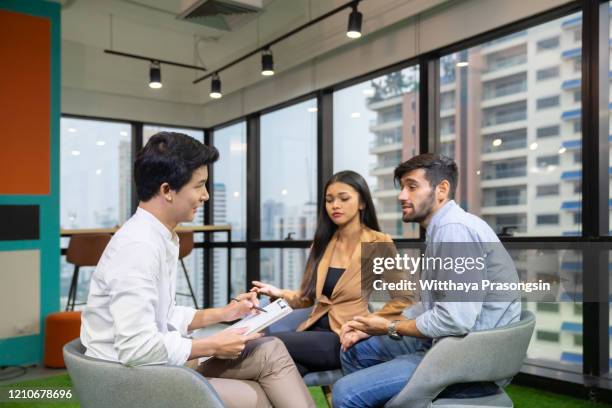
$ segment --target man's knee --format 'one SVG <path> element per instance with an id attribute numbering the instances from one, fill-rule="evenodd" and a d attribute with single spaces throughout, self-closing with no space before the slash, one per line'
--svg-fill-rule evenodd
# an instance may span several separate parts
<path id="1" fill-rule="evenodd" d="M 352 395 L 355 394 L 355 390 L 353 389 L 349 378 L 346 376 L 336 382 L 333 387 L 332 400 L 332 406 L 335 408 L 348 408 L 356 406 L 353 402 L 351 398 Z"/>
<path id="2" fill-rule="evenodd" d="M 355 366 L 360 366 L 359 362 L 363 356 L 364 352 L 370 348 L 370 342 L 372 338 L 368 338 L 355 344 L 345 351 L 341 351 L 340 356 L 341 363 L 344 371 L 352 372 L 351 368 Z"/>
<path id="3" fill-rule="evenodd" d="M 258 348 L 263 351 L 267 353 L 286 353 L 287 351 L 285 346 L 283 342 L 279 339 L 275 337 L 270 336 L 266 336 L 255 340 L 256 344 L 258 344 Z"/>
<path id="4" fill-rule="evenodd" d="M 247 348 L 249 349 L 248 354 L 263 362 L 263 366 L 268 370 L 272 366 L 283 367 L 293 362 L 283 342 L 275 337 L 268 337 L 266 336 L 247 343 Z"/>

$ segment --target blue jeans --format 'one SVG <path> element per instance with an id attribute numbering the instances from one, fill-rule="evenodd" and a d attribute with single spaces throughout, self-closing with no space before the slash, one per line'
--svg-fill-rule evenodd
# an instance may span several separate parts
<path id="1" fill-rule="evenodd" d="M 404 337 L 400 340 L 393 340 L 386 336 L 374 336 L 358 343 L 345 352 L 341 352 L 341 358 L 342 366 L 345 377 L 336 382 L 333 388 L 333 408 L 342 408 L 357 407 L 361 408 L 382 406 L 402 390 L 407 383 L 426 352 L 431 348 L 431 341 L 408 337 Z"/>
<path id="2" fill-rule="evenodd" d="M 404 337 L 400 340 L 396 341 L 386 336 L 375 336 L 356 344 L 346 352 L 341 353 L 341 362 L 345 376 L 333 386 L 333 408 L 366 407 L 377 407 L 382 406 L 400 392 L 408 382 L 427 351 L 432 347 L 431 340 L 423 340 L 411 337 Z M 494 382 L 476 382 L 470 383 L 453 384 L 441 392 L 437 397 L 444 398 L 474 398 L 499 393 L 499 388 Z"/>

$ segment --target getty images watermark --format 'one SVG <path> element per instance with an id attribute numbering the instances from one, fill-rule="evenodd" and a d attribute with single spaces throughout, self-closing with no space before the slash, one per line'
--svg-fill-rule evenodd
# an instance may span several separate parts
<path id="1" fill-rule="evenodd" d="M 462 302 L 507 302 L 518 301 L 553 302 L 568 301 L 572 302 L 601 301 L 598 297 L 604 297 L 608 301 L 607 297 L 600 294 L 585 295 L 582 290 L 582 271 L 583 259 L 602 259 L 602 269 L 607 273 L 609 255 L 612 250 L 611 244 L 562 244 L 560 248 L 545 244 L 542 248 L 520 247 L 496 242 L 484 243 L 443 242 L 426 244 L 405 244 L 413 248 L 398 248 L 392 243 L 361 243 L 362 289 L 364 296 L 370 296 L 370 300 L 385 300 L 401 291 L 403 296 L 419 297 L 423 300 Z"/>

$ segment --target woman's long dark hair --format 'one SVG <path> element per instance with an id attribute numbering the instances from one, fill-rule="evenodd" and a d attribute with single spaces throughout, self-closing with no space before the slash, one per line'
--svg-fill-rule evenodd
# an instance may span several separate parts
<path id="1" fill-rule="evenodd" d="M 358 192 L 360 201 L 364 206 L 363 210 L 360 210 L 360 223 L 376 231 L 380 231 L 378 220 L 368 184 L 360 174 L 350 170 L 347 170 L 336 173 L 328 180 L 323 189 L 323 196 L 320 202 L 319 209 L 318 224 L 315 233 L 313 243 L 306 265 L 301 286 L 301 297 L 305 299 L 314 299 L 316 288 L 317 267 L 332 237 L 338 228 L 336 224 L 331 220 L 326 210 L 326 202 L 325 197 L 329 186 L 334 183 L 341 182 L 350 186 Z"/>

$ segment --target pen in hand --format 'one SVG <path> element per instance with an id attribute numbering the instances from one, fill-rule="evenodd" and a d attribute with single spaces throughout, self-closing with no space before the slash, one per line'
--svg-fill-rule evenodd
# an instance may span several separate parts
<path id="1" fill-rule="evenodd" d="M 268 311 L 258 306 L 253 305 L 253 309 L 257 310 L 261 312 L 267 313 Z M 231 301 L 241 302 L 240 301 L 240 300 L 236 298 L 232 298 Z"/>

